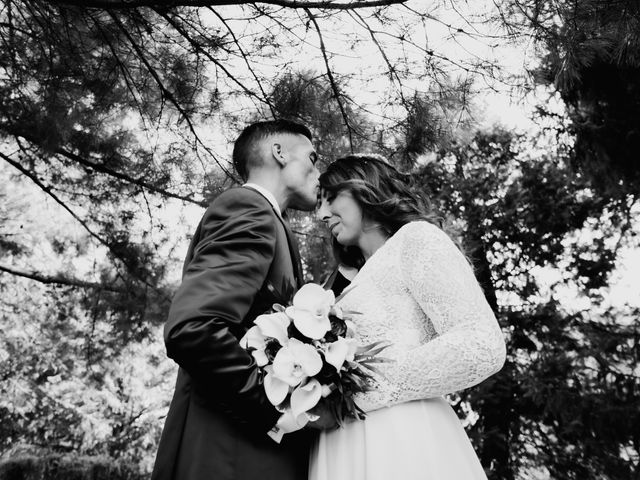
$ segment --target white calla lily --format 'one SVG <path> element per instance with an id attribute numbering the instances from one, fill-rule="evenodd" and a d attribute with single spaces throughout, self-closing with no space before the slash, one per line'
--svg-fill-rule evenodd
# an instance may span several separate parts
<path id="1" fill-rule="evenodd" d="M 290 408 L 287 408 L 283 413 L 277 424 L 279 427 L 285 429 L 290 432 L 298 430 L 304 427 L 310 420 L 309 416 L 303 413 L 302 415 L 295 416 Z"/>
<path id="2" fill-rule="evenodd" d="M 335 367 L 337 371 L 340 371 L 345 361 L 353 361 L 357 348 L 357 343 L 355 339 L 351 338 L 338 337 L 338 340 L 327 345 L 324 353 L 326 362 Z"/>
<path id="3" fill-rule="evenodd" d="M 291 406 L 292 412 L 295 417 L 299 417 L 299 416 L 315 407 L 318 403 L 322 396 L 322 386 L 318 380 L 314 379 L 310 379 L 305 385 L 298 386 L 291 394 Z"/>
<path id="4" fill-rule="evenodd" d="M 276 355 L 273 361 L 273 373 L 275 377 L 293 387 L 297 386 L 306 378 L 317 374 L 322 369 L 322 360 L 319 354 L 313 346 L 302 342 L 294 338 L 290 338 L 287 346 L 283 346 Z"/>
<path id="5" fill-rule="evenodd" d="M 256 349 L 251 352 L 252 355 L 256 361 L 257 365 L 260 367 L 266 366 L 269 362 L 269 360 L 265 351 L 266 350 L 260 350 Z"/>
<path id="6" fill-rule="evenodd" d="M 267 397 L 271 404 L 275 406 L 280 405 L 285 399 L 290 389 L 289 385 L 281 380 L 273 374 L 273 366 L 268 366 L 264 369 L 267 373 L 264 379 L 264 386 Z"/>
<path id="7" fill-rule="evenodd" d="M 264 314 L 257 317 L 254 322 L 264 336 L 274 338 L 284 347 L 288 342 L 288 335 L 287 328 L 289 327 L 291 320 L 284 312 L 277 312 L 272 314 Z"/>
<path id="8" fill-rule="evenodd" d="M 265 335 L 262 334 L 261 329 L 257 326 L 252 326 L 245 334 L 241 339 L 239 343 L 244 349 L 252 348 L 264 350 L 266 344 L 266 340 Z"/>
<path id="9" fill-rule="evenodd" d="M 262 333 L 258 326 L 253 326 L 244 335 L 239 342 L 242 347 L 246 349 L 252 349 L 251 353 L 255 360 L 258 366 L 262 367 L 268 364 L 269 361 L 265 351 L 266 347 L 266 337 Z"/>
<path id="10" fill-rule="evenodd" d="M 300 288 L 293 298 L 293 306 L 286 308 L 286 314 L 293 319 L 293 323 L 302 334 L 312 339 L 321 339 L 331 328 L 329 317 L 331 310 L 335 303 L 335 296 L 332 290 L 326 290 L 320 285 L 309 283 Z"/>

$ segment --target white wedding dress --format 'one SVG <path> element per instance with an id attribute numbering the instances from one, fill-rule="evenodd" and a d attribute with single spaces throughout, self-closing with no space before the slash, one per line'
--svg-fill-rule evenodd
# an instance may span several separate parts
<path id="1" fill-rule="evenodd" d="M 446 234 L 429 222 L 417 221 L 405 225 L 372 255 L 341 296 L 337 303 L 344 309 L 363 313 L 354 318 L 359 343 L 364 344 L 385 340 L 392 344 L 382 355 L 394 359 L 393 363 L 378 364 L 385 377 L 377 377 L 374 390 L 357 396 L 355 402 L 368 413 L 366 420 L 349 422 L 343 428 L 321 433 L 311 452 L 309 480 L 464 480 L 487 479 L 457 415 L 442 396 L 477 384 L 500 369 L 505 359 L 505 343 L 500 329 L 467 261 Z"/>

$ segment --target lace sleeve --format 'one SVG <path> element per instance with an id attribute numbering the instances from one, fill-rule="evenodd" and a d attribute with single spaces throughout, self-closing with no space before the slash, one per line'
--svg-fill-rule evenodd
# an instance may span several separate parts
<path id="1" fill-rule="evenodd" d="M 401 275 L 407 289 L 432 323 L 437 335 L 429 341 L 399 355 L 393 368 L 393 376 L 384 380 L 390 390 L 383 405 L 374 405 L 364 395 L 362 406 L 368 410 L 403 402 L 439 396 L 473 386 L 500 370 L 504 362 L 506 354 L 505 342 L 495 316 L 489 306 L 468 262 L 447 235 L 437 227 L 426 222 L 411 222 L 397 233 L 402 235 L 398 244 Z"/>

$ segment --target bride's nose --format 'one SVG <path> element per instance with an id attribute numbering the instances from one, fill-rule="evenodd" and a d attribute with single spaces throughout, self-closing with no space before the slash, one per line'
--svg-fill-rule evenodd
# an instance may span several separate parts
<path id="1" fill-rule="evenodd" d="M 326 222 L 326 220 L 330 217 L 330 213 L 325 200 L 321 198 L 319 202 L 318 207 L 316 213 L 316 218 L 321 221 Z"/>

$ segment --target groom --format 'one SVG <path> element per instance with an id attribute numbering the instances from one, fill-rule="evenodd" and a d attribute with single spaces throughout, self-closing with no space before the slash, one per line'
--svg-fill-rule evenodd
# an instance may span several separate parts
<path id="1" fill-rule="evenodd" d="M 278 296 L 287 286 L 291 289 L 301 286 L 302 274 L 298 251 L 283 214 L 287 208 L 310 210 L 316 205 L 319 173 L 315 165 L 317 156 L 311 142 L 311 133 L 305 126 L 283 119 L 252 124 L 243 131 L 235 143 L 233 153 L 234 167 L 247 184 L 225 191 L 210 204 L 196 230 L 185 260 L 182 283 L 173 300 L 164 332 L 167 354 L 180 365 L 174 394 L 164 428 L 151 480 L 259 479 L 264 480 L 307 479 L 308 432 L 286 434 L 280 444 L 270 438 L 274 431 L 289 433 L 282 416 L 269 402 L 264 392 L 262 376 L 252 356 L 239 345 L 239 341 L 256 317 L 270 308 L 273 303 L 287 300 Z"/>

